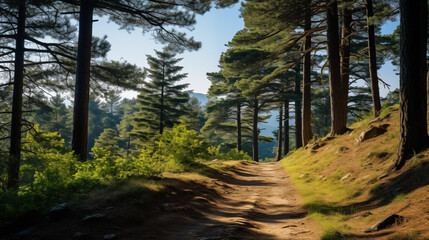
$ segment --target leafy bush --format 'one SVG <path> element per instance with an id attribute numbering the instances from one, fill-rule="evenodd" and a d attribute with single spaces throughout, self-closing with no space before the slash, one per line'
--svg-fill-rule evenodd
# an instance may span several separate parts
<path id="1" fill-rule="evenodd" d="M 173 172 L 192 171 L 204 168 L 196 159 L 208 157 L 222 159 L 251 159 L 248 155 L 235 149 L 227 153 L 220 153 L 220 147 L 208 147 L 206 142 L 199 137 L 196 131 L 187 129 L 186 124 L 179 124 L 170 129 L 165 130 L 158 140 L 153 143 L 149 143 L 142 147 L 137 157 L 123 157 L 110 147 L 101 146 L 92 148 L 93 159 L 81 162 L 70 152 L 65 148 L 64 141 L 58 133 L 43 132 L 36 126 L 28 132 L 23 140 L 22 155 L 23 159 L 20 170 L 21 184 L 19 191 L 7 191 L 5 186 L 7 173 L 3 166 L 0 175 L 0 186 L 3 190 L 0 194 L 0 212 L 5 213 L 0 216 L 0 219 L 12 219 L 30 210 L 43 211 L 55 204 L 73 200 L 97 187 L 123 181 L 131 177 L 146 177 L 155 176 L 167 171 Z M 6 156 L 1 164 L 6 165 Z"/>

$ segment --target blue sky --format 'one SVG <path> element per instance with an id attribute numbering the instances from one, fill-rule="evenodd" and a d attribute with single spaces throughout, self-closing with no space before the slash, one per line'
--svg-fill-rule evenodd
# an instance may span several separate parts
<path id="1" fill-rule="evenodd" d="M 224 45 L 230 41 L 237 31 L 243 29 L 244 25 L 243 20 L 240 16 L 240 3 L 230 8 L 222 9 L 214 9 L 202 16 L 197 16 L 197 23 L 194 30 L 190 33 L 197 40 L 202 42 L 202 47 L 199 51 L 188 52 L 178 55 L 183 59 L 179 64 L 184 67 L 183 72 L 188 74 L 188 78 L 183 81 L 191 84 L 190 87 L 194 92 L 202 93 L 206 93 L 210 85 L 210 81 L 207 80 L 206 73 L 217 71 L 217 67 L 220 55 L 228 48 Z M 124 30 L 119 30 L 118 26 L 113 23 L 109 23 L 105 17 L 98 20 L 100 21 L 94 23 L 93 31 L 95 36 L 108 36 L 107 40 L 111 43 L 112 47 L 107 57 L 109 59 L 126 61 L 143 68 L 147 66 L 146 55 L 154 55 L 153 49 L 162 50 L 162 44 L 157 44 L 150 34 L 142 35 L 140 28 L 130 33 Z M 388 63 L 379 71 L 379 77 L 391 85 L 391 90 L 398 88 L 399 84 L 398 77 L 395 72 L 395 67 Z M 390 22 L 382 28 L 382 34 L 391 33 L 396 28 L 397 22 Z M 131 98 L 136 96 L 136 92 L 126 92 L 122 96 Z M 382 96 L 386 95 L 389 90 L 381 87 L 380 91 Z"/>

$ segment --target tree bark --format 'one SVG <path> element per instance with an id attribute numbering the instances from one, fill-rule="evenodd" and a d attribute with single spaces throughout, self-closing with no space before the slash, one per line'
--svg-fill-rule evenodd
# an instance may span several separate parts
<path id="1" fill-rule="evenodd" d="M 329 77 L 331 113 L 331 131 L 330 135 L 333 136 L 337 134 L 344 134 L 347 130 L 346 124 L 347 122 L 347 103 L 343 93 L 344 87 L 342 81 L 340 67 L 339 44 L 338 12 L 337 0 L 327 0 L 327 37 L 329 72 Z"/>
<path id="2" fill-rule="evenodd" d="M 282 134 L 283 125 L 282 127 L 283 121 L 283 104 L 280 104 L 279 113 L 279 120 L 278 137 L 278 146 L 277 150 L 276 161 L 280 161 L 282 158 L 282 144 L 283 132 Z"/>
<path id="3" fill-rule="evenodd" d="M 22 0 L 18 10 L 18 21 L 15 52 L 14 73 L 12 112 L 11 130 L 10 137 L 10 157 L 8 167 L 8 180 L 7 185 L 8 189 L 19 189 L 19 176 L 21 153 L 21 142 L 22 120 L 23 89 L 24 73 L 24 56 L 25 50 L 24 46 L 25 34 L 26 9 L 25 2 Z"/>
<path id="4" fill-rule="evenodd" d="M 161 90 L 160 107 L 161 107 L 160 110 L 160 120 L 159 131 L 162 136 L 164 125 L 163 127 L 164 117 L 164 86 L 162 86 Z"/>
<path id="5" fill-rule="evenodd" d="M 288 154 L 289 150 L 289 100 L 285 100 L 284 103 L 284 139 L 283 144 L 284 142 L 284 155 L 282 156 L 286 156 Z"/>
<path id="6" fill-rule="evenodd" d="M 259 162 L 258 155 L 258 134 L 259 136 L 258 129 L 258 113 L 259 111 L 258 100 L 254 100 L 253 113 L 253 139 L 252 145 L 253 157 L 253 161 L 258 162 Z"/>
<path id="7" fill-rule="evenodd" d="M 76 80 L 74 104 L 74 118 L 73 127 L 72 148 L 74 154 L 78 156 L 80 161 L 86 161 L 87 149 L 88 125 L 88 112 L 89 98 L 90 76 L 91 49 L 92 35 L 93 9 L 92 0 L 81 1 L 80 10 L 79 29 L 78 50 L 77 59 Z"/>
<path id="8" fill-rule="evenodd" d="M 297 149 L 301 147 L 303 142 L 302 139 L 302 108 L 301 97 L 302 99 L 301 93 L 300 80 L 301 82 L 300 75 L 300 64 L 298 61 L 295 69 L 296 73 L 295 78 L 295 92 L 296 96 L 295 105 L 295 133 L 296 147 Z"/>
<path id="9" fill-rule="evenodd" d="M 401 169 L 407 160 L 415 154 L 420 152 L 429 146 L 429 139 L 427 130 L 427 111 L 426 78 L 427 68 L 426 64 L 427 38 L 427 18 L 428 16 L 426 0 L 400 0 L 400 7 L 401 14 L 400 21 L 400 89 L 400 140 L 397 159 L 394 166 L 396 170 Z"/>
<path id="10" fill-rule="evenodd" d="M 303 146 L 307 145 L 307 144 L 312 137 L 311 120 L 311 35 L 309 32 L 311 29 L 311 0 L 305 0 L 305 23 L 304 30 L 306 33 L 304 40 L 304 54 L 303 71 L 302 102 L 303 106 L 302 117 L 302 142 Z"/>
<path id="11" fill-rule="evenodd" d="M 370 79 L 373 104 L 373 111 L 375 117 L 379 115 L 381 108 L 378 79 L 377 72 L 376 51 L 375 34 L 374 25 L 371 19 L 374 15 L 373 8 L 373 0 L 366 0 L 367 20 L 368 47 L 369 61 Z"/>
<path id="12" fill-rule="evenodd" d="M 237 150 L 240 151 L 242 150 L 242 140 L 241 117 L 241 102 L 238 102 L 237 105 L 237 117 L 236 115 L 237 123 Z"/>
<path id="13" fill-rule="evenodd" d="M 347 112 L 348 94 L 349 90 L 350 66 L 351 39 L 352 29 L 352 9 L 346 5 L 342 9 L 342 20 L 341 43 L 340 52 L 341 50 L 340 59 L 341 85 L 342 87 L 341 91 L 342 95 L 341 108 Z M 346 112 L 344 121 L 347 122 L 347 114 Z M 350 3 L 352 0 L 346 0 L 346 3 Z"/>

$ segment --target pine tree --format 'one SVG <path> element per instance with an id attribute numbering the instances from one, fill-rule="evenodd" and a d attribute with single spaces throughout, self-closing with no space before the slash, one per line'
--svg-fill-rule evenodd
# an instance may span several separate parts
<path id="1" fill-rule="evenodd" d="M 398 170 L 402 168 L 407 159 L 411 158 L 414 154 L 420 152 L 429 146 L 429 139 L 427 125 L 427 90 L 426 86 L 427 66 L 427 43 L 428 35 L 427 31 L 428 23 L 428 4 L 427 0 L 411 1 L 413 0 L 400 0 L 400 6 L 401 16 L 400 21 L 401 25 L 400 32 L 400 109 L 400 140 L 397 159 L 394 167 Z"/>
<path id="2" fill-rule="evenodd" d="M 91 57 L 92 27 L 94 10 L 109 16 L 112 21 L 120 25 L 122 28 L 130 30 L 137 27 L 143 28 L 144 32 L 153 31 L 156 38 L 162 43 L 168 43 L 171 48 L 179 51 L 185 49 L 197 50 L 201 44 L 187 37 L 185 33 L 178 32 L 173 28 L 177 26 L 184 27 L 188 27 L 195 24 L 195 13 L 202 14 L 208 11 L 213 3 L 218 7 L 225 7 L 237 1 L 229 0 L 208 1 L 204 0 L 188 2 L 167 0 L 157 1 L 150 1 L 128 0 L 124 1 L 92 0 L 81 1 L 69 0 L 63 0 L 61 1 L 80 6 L 78 51 L 77 58 L 74 116 L 72 148 L 81 161 L 85 161 L 88 129 L 88 115 Z"/>
<path id="3" fill-rule="evenodd" d="M 179 58 L 175 58 L 175 54 L 165 48 L 162 52 L 155 50 L 156 56 L 147 55 L 147 59 L 149 67 L 146 70 L 151 81 L 145 82 L 137 99 L 137 108 L 140 110 L 134 115 L 133 122 L 133 135 L 137 136 L 142 140 L 147 140 L 158 134 L 162 134 L 165 128 L 169 128 L 178 123 L 181 117 L 189 113 L 189 108 L 185 106 L 189 99 L 189 92 L 185 90 L 189 84 L 178 84 L 178 82 L 187 77 L 187 73 L 180 73 L 183 67 L 176 65 L 182 60 Z"/>
<path id="4" fill-rule="evenodd" d="M 110 152 L 111 154 L 116 156 L 119 155 L 121 150 L 118 145 L 119 138 L 118 137 L 118 132 L 115 130 L 110 128 L 106 128 L 95 141 L 94 146 L 94 148 L 98 148 L 106 150 Z"/>
<path id="5" fill-rule="evenodd" d="M 25 55 L 29 52 L 40 54 L 36 65 L 40 65 L 55 61 L 57 56 L 70 57 L 71 52 L 67 45 L 67 41 L 71 39 L 74 28 L 70 24 L 69 19 L 60 17 L 59 10 L 55 7 L 56 1 L 23 1 L 25 0 L 13 1 L 8 0 L 0 2 L 0 27 L 2 34 L 0 41 L 0 49 L 3 51 L 0 57 L 2 65 L 1 71 L 13 72 L 13 93 L 11 114 L 10 141 L 9 155 L 10 155 L 8 175 L 8 188 L 18 189 L 19 185 L 19 171 L 21 155 L 21 142 L 23 109 L 24 78 L 25 80 L 24 70 L 29 62 L 33 62 L 34 60 Z M 45 38 L 53 38 L 56 44 L 47 43 Z M 31 43 L 29 48 L 25 46 L 26 42 Z M 65 44 L 61 47 L 57 47 L 63 44 Z"/>

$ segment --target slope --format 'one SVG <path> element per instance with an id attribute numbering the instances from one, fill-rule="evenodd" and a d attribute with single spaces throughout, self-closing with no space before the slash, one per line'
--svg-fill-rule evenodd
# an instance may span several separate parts
<path id="1" fill-rule="evenodd" d="M 394 172 L 390 170 L 396 155 L 399 138 L 399 116 L 398 105 L 383 110 L 379 118 L 373 119 L 368 118 L 351 126 L 352 132 L 343 135 L 319 140 L 288 155 L 282 162 L 287 171 L 291 174 L 292 181 L 304 199 L 304 203 L 310 215 L 319 222 L 324 232 L 321 239 L 429 239 L 429 173 L 429 150 L 414 156 L 401 171 Z M 389 217 L 388 221 L 382 221 Z"/>

